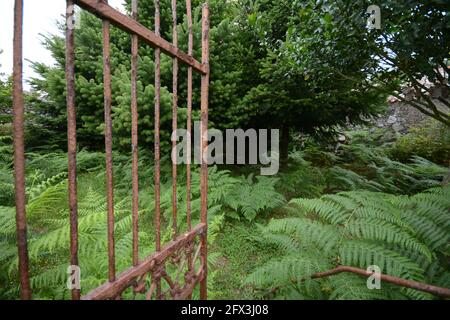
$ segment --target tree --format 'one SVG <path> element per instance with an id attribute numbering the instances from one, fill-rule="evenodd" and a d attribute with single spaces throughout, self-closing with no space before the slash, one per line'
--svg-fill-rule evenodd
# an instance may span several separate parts
<path id="1" fill-rule="evenodd" d="M 219 129 L 234 128 L 255 128 L 282 129 L 282 155 L 286 160 L 290 134 L 294 131 L 319 134 L 331 134 L 336 126 L 363 121 L 362 116 L 378 113 L 382 94 L 362 84 L 368 79 L 363 69 L 372 57 L 360 40 L 366 36 L 355 33 L 349 38 L 343 25 L 346 20 L 334 18 L 330 11 L 339 12 L 340 7 L 332 5 L 319 7 L 308 1 L 295 1 L 243 0 L 228 2 L 213 0 L 210 3 L 212 15 L 211 40 L 211 57 L 210 116 L 211 126 Z M 81 15 L 81 29 L 76 31 L 76 82 L 79 130 L 80 145 L 96 148 L 102 145 L 103 116 L 101 38 L 101 25 L 99 20 L 84 11 Z M 65 133 L 64 39 L 55 35 L 45 38 L 45 44 L 57 60 L 56 68 L 35 64 L 35 68 L 43 80 L 33 80 L 33 86 L 40 94 L 40 104 L 36 104 L 44 117 L 43 122 L 49 127 L 55 127 L 61 135 Z M 130 114 L 130 37 L 113 27 L 112 35 L 113 105 L 114 137 L 122 147 L 129 148 Z M 153 49 L 141 44 L 139 51 L 138 89 L 140 121 L 140 141 L 150 147 L 153 140 Z M 170 142 L 171 122 L 171 58 L 163 56 L 162 65 L 162 125 L 163 141 Z M 195 45 L 194 56 L 201 59 L 200 36 L 201 32 L 200 1 L 194 1 L 194 23 Z M 164 38 L 171 40 L 171 23 L 170 0 L 165 0 L 161 2 L 162 14 L 162 27 Z M 185 123 L 186 84 L 184 75 L 186 70 L 183 66 L 180 70 L 180 127 Z M 154 14 L 153 1 L 140 5 L 140 22 L 151 29 Z M 178 11 L 180 45 L 186 51 L 187 41 L 187 23 L 182 3 Z M 194 109 L 199 110 L 199 90 L 194 91 Z M 316 54 L 316 47 L 323 48 L 322 54 Z M 358 50 L 357 56 L 350 54 Z M 200 83 L 197 76 L 194 83 Z"/>
<path id="2" fill-rule="evenodd" d="M 379 87 L 395 96 L 403 102 L 417 109 L 423 113 L 445 124 L 450 127 L 450 103 L 447 99 L 450 88 L 448 81 L 449 75 L 448 63 L 450 58 L 450 4 L 446 1 L 437 0 L 427 1 L 409 0 L 407 1 L 386 1 L 382 3 L 381 8 L 383 23 L 381 31 L 369 33 L 368 41 L 371 51 L 382 63 L 369 71 Z M 445 110 L 439 109 L 436 100 L 432 100 L 433 92 L 420 81 L 425 78 L 439 87 L 441 93 L 435 97 L 445 106 Z M 414 89 L 415 99 L 410 99 L 402 93 L 405 85 Z"/>
<path id="3" fill-rule="evenodd" d="M 103 76 L 101 23 L 97 18 L 86 12 L 81 12 L 80 17 L 81 28 L 76 30 L 75 35 L 76 56 L 75 60 L 76 76 L 75 82 L 77 113 L 78 139 L 82 147 L 98 148 L 103 143 L 101 127 L 103 120 Z M 61 147 L 66 145 L 67 116 L 66 105 L 65 56 L 65 41 L 63 35 L 64 25 L 60 24 L 61 35 L 48 35 L 43 38 L 43 44 L 51 53 L 56 62 L 54 66 L 50 66 L 40 63 L 33 63 L 34 70 L 41 77 L 30 80 L 35 95 L 32 106 L 38 123 L 53 132 Z M 113 71 L 127 61 L 127 54 L 130 50 L 130 45 L 126 43 L 127 38 L 125 34 L 119 30 L 112 28 L 111 33 L 111 64 Z"/>
<path id="4" fill-rule="evenodd" d="M 362 0 L 349 2 L 341 0 L 335 1 L 324 0 L 319 2 L 298 0 L 291 4 L 299 8 L 301 13 L 298 19 L 299 27 L 292 30 L 293 45 L 291 52 L 309 72 L 327 71 L 329 66 L 336 67 L 340 77 L 356 85 L 361 84 L 361 78 L 344 72 L 341 66 L 358 56 L 364 57 L 366 63 L 362 66 L 366 79 L 364 87 L 397 97 L 401 101 L 431 117 L 450 126 L 450 104 L 446 98 L 450 89 L 448 81 L 449 72 L 448 63 L 450 56 L 450 7 L 447 1 L 434 0 L 425 2 L 416 0 L 400 1 L 384 1 L 380 3 L 381 15 L 381 30 L 367 30 L 367 9 L 371 2 Z M 301 18 L 311 10 L 318 13 L 327 25 L 328 21 L 339 29 L 321 28 L 315 23 L 312 30 L 308 20 Z M 438 87 L 443 94 L 436 97 L 447 110 L 439 109 L 435 100 L 431 99 L 434 94 L 431 89 L 423 84 L 422 79 L 427 79 Z M 411 98 L 404 94 L 405 88 L 413 88 L 415 97 Z M 348 41 L 343 42 L 339 34 L 348 36 Z"/>
<path id="5" fill-rule="evenodd" d="M 100 148 L 103 144 L 103 102 L 102 51 L 101 20 L 86 12 L 80 12 L 80 27 L 75 33 L 76 61 L 76 85 L 78 140 L 81 147 Z M 239 66 L 233 66 L 234 61 L 230 46 L 237 33 L 232 31 L 233 25 L 226 17 L 228 5 L 222 1 L 214 0 L 209 3 L 213 14 L 211 24 L 211 62 L 213 71 L 211 77 L 211 110 L 218 110 L 216 119 L 213 115 L 210 122 L 230 124 L 220 117 L 221 111 L 237 105 L 233 100 L 237 99 L 239 89 L 237 75 Z M 43 42 L 56 60 L 56 66 L 49 66 L 38 63 L 33 64 L 34 69 L 40 77 L 32 80 L 31 84 L 36 94 L 33 106 L 37 120 L 43 127 L 53 130 L 60 141 L 61 146 L 65 145 L 66 123 L 65 90 L 65 69 L 64 38 L 60 35 L 51 35 L 44 37 Z M 111 64 L 112 72 L 114 140 L 122 148 L 130 148 L 131 124 L 130 97 L 131 43 L 129 35 L 113 27 L 111 31 Z M 154 50 L 141 42 L 139 49 L 138 74 L 138 95 L 140 143 L 151 149 L 154 136 L 153 110 L 154 106 Z M 161 100 L 161 135 L 162 147 L 170 145 L 171 125 L 172 58 L 162 55 L 161 72 L 162 83 Z M 194 55 L 197 59 L 201 59 L 201 1 L 193 1 Z M 186 119 L 186 105 L 187 88 L 186 79 L 187 69 L 183 65 L 180 69 L 179 108 L 179 118 L 180 126 L 184 126 Z M 171 42 L 171 21 L 170 0 L 162 0 L 161 5 L 161 27 L 163 36 Z M 179 34 L 179 42 L 182 49 L 187 52 L 187 20 L 184 5 L 181 1 L 178 8 Z M 152 30 L 154 13 L 153 0 L 140 4 L 138 21 Z M 194 101 L 195 117 L 200 109 L 200 90 L 194 90 Z M 199 85 L 200 76 L 195 75 L 194 84 Z M 130 10 L 130 0 L 125 5 Z M 64 26 L 60 25 L 63 32 Z"/>
<path id="6" fill-rule="evenodd" d="M 243 99 L 243 105 L 252 112 L 251 124 L 282 129 L 282 160 L 286 161 L 288 152 L 290 130 L 323 135 L 332 133 L 335 126 L 363 122 L 364 117 L 379 113 L 384 96 L 371 88 L 365 87 L 366 76 L 363 69 L 370 57 L 369 53 L 358 50 L 362 36 L 357 34 L 349 35 L 339 14 L 348 14 L 340 11 L 339 7 L 325 1 L 316 2 L 304 1 L 276 1 L 262 0 L 252 1 L 242 0 L 239 5 L 247 9 L 240 20 L 241 26 L 247 33 L 253 35 L 246 40 L 259 51 L 255 66 L 257 73 L 254 86 Z M 346 77 L 351 77 L 355 82 L 348 81 Z"/>

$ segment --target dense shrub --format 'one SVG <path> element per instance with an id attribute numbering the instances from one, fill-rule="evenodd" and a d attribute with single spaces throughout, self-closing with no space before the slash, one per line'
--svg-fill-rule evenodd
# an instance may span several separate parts
<path id="1" fill-rule="evenodd" d="M 407 162 L 414 156 L 419 156 L 441 165 L 448 166 L 450 159 L 450 128 L 435 121 L 429 121 L 426 125 L 412 129 L 410 133 L 398 139 L 398 141 L 390 148 L 390 153 L 394 159 L 403 162 Z"/>

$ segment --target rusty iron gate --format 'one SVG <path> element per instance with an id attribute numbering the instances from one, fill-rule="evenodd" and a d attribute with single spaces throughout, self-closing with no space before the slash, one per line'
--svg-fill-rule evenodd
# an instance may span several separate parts
<path id="1" fill-rule="evenodd" d="M 188 111 L 187 130 L 190 134 L 192 130 L 193 88 L 193 72 L 201 73 L 201 155 L 207 151 L 209 68 L 209 8 L 206 3 L 202 9 L 202 62 L 195 60 L 193 56 L 193 37 L 191 0 L 186 0 L 188 27 L 188 53 L 182 52 L 178 47 L 177 22 L 177 0 L 172 0 L 173 40 L 171 44 L 161 37 L 160 24 L 160 0 L 154 0 L 155 10 L 155 28 L 152 32 L 138 22 L 138 0 L 131 0 L 131 17 L 125 15 L 109 6 L 107 0 L 67 0 L 66 53 L 67 106 L 68 126 L 68 178 L 70 221 L 70 265 L 78 266 L 77 159 L 77 144 L 75 90 L 74 5 L 78 5 L 103 20 L 103 62 L 106 166 L 108 245 L 108 282 L 82 297 L 78 288 L 72 289 L 72 299 L 79 300 L 119 299 L 125 290 L 132 288 L 135 294 L 145 294 L 145 299 L 190 299 L 194 289 L 200 284 L 200 299 L 207 299 L 207 206 L 208 168 L 203 156 L 201 158 L 201 217 L 199 226 L 192 226 L 191 217 L 191 167 L 188 160 L 187 169 L 187 232 L 180 235 L 177 229 L 177 164 L 172 165 L 173 194 L 172 199 L 173 240 L 165 245 L 161 245 L 160 176 L 160 104 L 161 76 L 160 72 L 161 52 L 173 58 L 173 131 L 177 130 L 178 86 L 179 61 L 187 66 L 187 107 Z M 131 34 L 131 100 L 132 128 L 132 195 L 133 266 L 116 276 L 115 261 L 113 169 L 112 154 L 111 83 L 110 57 L 110 23 Z M 138 211 L 138 110 L 137 82 L 138 45 L 139 40 L 155 48 L 155 179 L 154 183 L 155 197 L 155 223 L 156 252 L 141 260 L 138 253 L 138 232 L 139 228 Z M 24 105 L 22 79 L 23 0 L 15 0 L 13 89 L 14 127 L 14 162 L 16 193 L 16 215 L 19 258 L 20 290 L 21 299 L 31 299 L 32 295 L 29 278 L 29 268 L 27 244 L 24 137 Z M 179 271 L 171 278 L 166 269 L 166 264 L 174 264 Z M 187 155 L 191 154 L 191 141 L 188 140 Z M 163 290 L 162 281 L 166 282 L 168 290 Z"/>

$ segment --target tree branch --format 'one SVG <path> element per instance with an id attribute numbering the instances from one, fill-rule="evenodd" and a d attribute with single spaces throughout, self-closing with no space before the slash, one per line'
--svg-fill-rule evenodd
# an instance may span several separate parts
<path id="1" fill-rule="evenodd" d="M 387 275 L 381 274 L 380 276 L 380 280 L 386 282 L 396 285 L 412 289 L 429 293 L 438 296 L 445 298 L 450 298 L 450 289 L 431 285 L 428 284 Z M 324 278 L 340 274 L 341 273 L 351 273 L 366 277 L 374 276 L 374 273 L 367 272 L 366 270 L 348 266 L 339 266 L 334 269 L 324 272 L 314 274 L 309 278 L 313 279 L 317 279 Z"/>
<path id="2" fill-rule="evenodd" d="M 450 298 L 450 289 L 436 286 L 411 280 L 410 280 L 383 274 L 379 274 L 379 280 L 399 286 L 416 290 L 429 293 L 433 295 L 438 296 L 444 298 Z M 366 270 L 349 266 L 339 266 L 335 268 L 324 272 L 316 273 L 310 276 L 302 278 L 299 282 L 304 282 L 310 279 L 319 279 L 326 278 L 337 275 L 343 273 L 350 273 L 366 277 L 376 276 L 376 273 L 367 272 Z M 281 288 L 277 287 L 271 290 L 271 293 L 274 293 Z M 292 281 L 293 284 L 297 284 L 297 281 Z"/>

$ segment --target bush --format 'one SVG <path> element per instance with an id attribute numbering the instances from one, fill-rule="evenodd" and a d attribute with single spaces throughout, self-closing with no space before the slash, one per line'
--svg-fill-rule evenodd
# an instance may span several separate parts
<path id="1" fill-rule="evenodd" d="M 429 121 L 426 125 L 412 129 L 409 134 L 400 138 L 389 150 L 390 155 L 395 159 L 402 162 L 407 162 L 414 156 L 419 156 L 441 165 L 448 166 L 450 158 L 450 129 L 444 125 L 435 121 Z"/>

